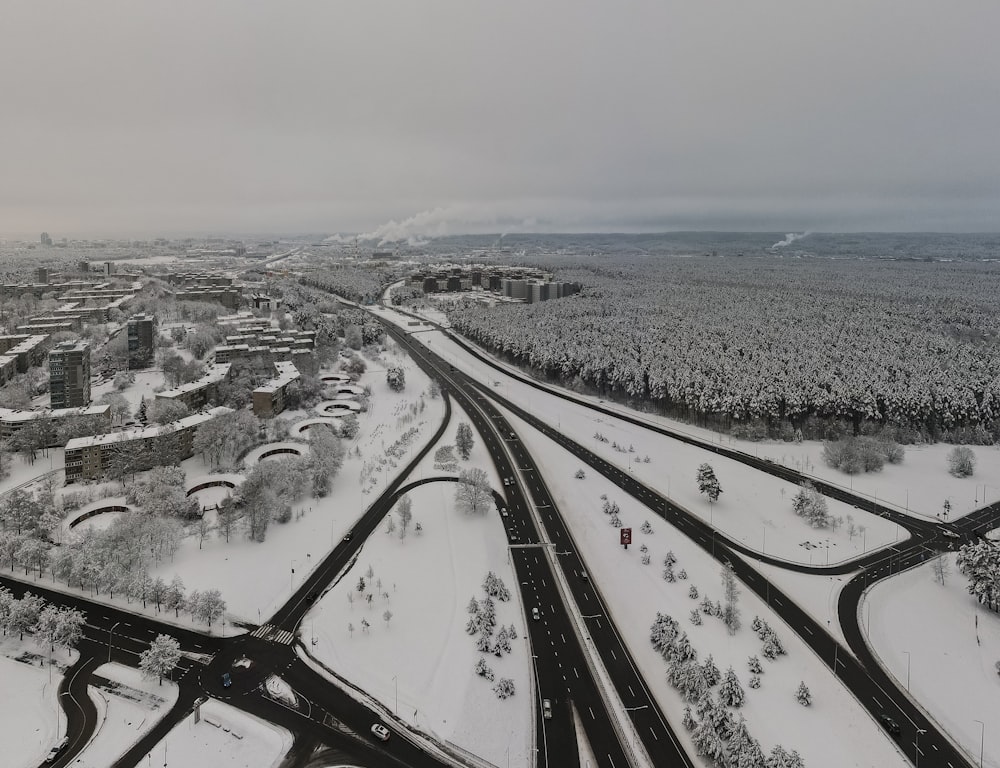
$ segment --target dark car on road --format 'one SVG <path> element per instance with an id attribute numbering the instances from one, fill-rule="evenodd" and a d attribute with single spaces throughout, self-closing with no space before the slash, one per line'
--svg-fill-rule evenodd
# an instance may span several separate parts
<path id="1" fill-rule="evenodd" d="M 883 728 L 891 735 L 895 737 L 900 735 L 900 727 L 896 721 L 886 714 L 879 715 L 879 720 Z"/>
<path id="2" fill-rule="evenodd" d="M 231 674 L 228 672 L 222 674 L 222 683 L 223 687 L 227 688 L 232 685 L 232 681 Z"/>

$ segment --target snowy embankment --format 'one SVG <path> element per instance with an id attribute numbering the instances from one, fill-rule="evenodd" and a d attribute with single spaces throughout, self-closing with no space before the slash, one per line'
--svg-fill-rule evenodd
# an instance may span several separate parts
<path id="1" fill-rule="evenodd" d="M 261 720 L 221 702 L 210 699 L 201 705 L 199 723 L 192 713 L 170 731 L 166 737 L 157 744 L 139 764 L 178 765 L 188 768 L 276 768 L 292 746 L 293 738 L 287 730 Z"/>
<path id="2" fill-rule="evenodd" d="M 891 742 L 817 656 L 750 590 L 743 588 L 738 602 L 744 627 L 730 636 L 720 619 L 699 612 L 700 625 L 690 619 L 706 596 L 713 601 L 722 601 L 721 566 L 680 533 L 598 474 L 587 470 L 585 479 L 574 478 L 580 462 L 519 419 L 511 420 L 543 472 L 549 489 L 566 521 L 592 577 L 597 584 L 642 673 L 681 739 L 691 748 L 690 735 L 681 725 L 685 702 L 666 681 L 666 664 L 649 642 L 649 629 L 658 611 L 672 616 L 689 636 L 702 662 L 710 653 L 722 673 L 731 665 L 746 693 L 746 704 L 736 712 L 744 716 L 752 736 L 768 751 L 777 744 L 800 752 L 809 768 L 840 768 L 845 765 L 881 768 L 909 765 Z M 759 616 L 775 630 L 788 653 L 770 662 L 763 656 L 761 642 L 749 626 L 754 616 Z M 619 505 L 622 525 L 633 528 L 633 546 L 625 551 L 618 543 L 619 533 L 602 510 L 602 495 Z M 749 689 L 748 656 L 758 655 L 763 666 L 759 689 Z M 664 558 L 671 550 L 676 557 L 675 576 L 684 570 L 686 577 L 669 584 L 662 576 Z M 813 705 L 803 708 L 794 696 L 802 680 L 812 691 Z M 645 519 L 651 522 L 652 534 L 640 532 Z M 787 525 L 796 526 L 802 523 L 789 513 Z M 697 598 L 690 597 L 692 586 L 699 592 Z M 649 564 L 643 564 L 643 554 L 649 554 Z M 849 741 L 842 739 L 845 732 L 852 733 Z"/>
<path id="3" fill-rule="evenodd" d="M 167 713 L 177 698 L 177 686 L 165 679 L 161 686 L 157 681 L 144 678 L 139 670 L 113 663 L 97 667 L 91 678 L 90 694 L 98 709 L 99 721 L 95 733 L 74 764 L 87 765 L 111 765 L 153 728 L 160 717 Z"/>
<path id="4" fill-rule="evenodd" d="M 185 537 L 173 559 L 151 570 L 151 575 L 170 581 L 176 574 L 182 578 L 189 594 L 194 590 L 219 589 L 227 603 L 227 622 L 236 618 L 261 624 L 283 604 L 324 556 L 350 531 L 357 519 L 438 427 L 444 414 L 443 400 L 428 397 L 429 378 L 404 354 L 394 346 L 382 355 L 385 365 L 399 365 L 405 369 L 406 385 L 402 392 L 393 392 L 386 384 L 384 366 L 371 364 L 358 383 L 372 387 L 368 413 L 359 413 L 360 433 L 356 439 L 344 442 L 349 452 L 339 473 L 332 481 L 330 494 L 323 499 L 304 497 L 294 504 L 292 522 L 270 525 L 265 543 L 249 542 L 241 529 L 227 541 L 216 532 L 199 545 L 198 536 Z M 213 477 L 199 455 L 181 464 L 190 478 Z M 418 430 L 399 451 L 401 455 L 388 461 L 385 453 L 409 429 Z M 424 407 L 416 416 L 410 410 L 423 399 Z M 214 512 L 207 513 L 208 520 L 214 523 Z M 300 412 L 303 421 L 314 417 Z M 254 579 L 246 579 L 246 573 L 254 573 Z M 308 450 L 305 443 L 292 443 Z M 295 413 L 282 415 L 294 419 Z M 268 449 L 255 449 L 258 454 Z"/>
<path id="5" fill-rule="evenodd" d="M 495 508 L 483 516 L 469 516 L 455 510 L 453 482 L 425 484 L 411 491 L 413 521 L 405 538 L 400 538 L 397 514 L 395 532 L 387 533 L 385 524 L 365 544 L 355 564 L 312 610 L 302 625 L 316 641 L 308 650 L 321 662 L 382 703 L 386 710 L 403 722 L 439 740 L 451 742 L 499 766 L 510 756 L 511 764 L 524 765 L 530 756 L 533 710 L 523 612 L 512 569 L 507 560 L 506 539 Z M 511 601 L 495 603 L 498 623 L 515 627 L 518 639 L 511 642 L 513 652 L 500 658 L 476 651 L 476 637 L 465 633 L 470 598 L 483 599 L 482 583 L 488 571 L 496 573 L 511 591 Z M 493 693 L 492 683 L 474 673 L 474 666 L 481 657 L 493 670 L 497 680 L 504 677 L 514 680 L 516 695 L 503 701 Z M 419 535 L 413 529 L 418 521 L 423 529 Z"/>
<path id="6" fill-rule="evenodd" d="M 965 750 L 971 762 L 978 762 L 982 744 L 984 754 L 983 765 L 988 768 L 1000 768 L 1000 670 L 995 666 L 1000 660 L 1000 615 L 980 605 L 966 591 L 967 580 L 955 567 L 956 554 L 945 554 L 951 568 L 944 585 L 936 582 L 932 561 L 881 582 L 869 590 L 861 607 L 862 626 L 868 628 L 870 643 L 885 668 L 923 709 Z"/>

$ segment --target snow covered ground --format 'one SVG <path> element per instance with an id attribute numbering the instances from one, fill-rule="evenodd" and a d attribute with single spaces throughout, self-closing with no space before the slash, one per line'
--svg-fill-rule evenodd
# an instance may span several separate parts
<path id="1" fill-rule="evenodd" d="M 101 718 L 94 736 L 73 764 L 99 766 L 110 765 L 147 733 L 170 708 L 177 697 L 177 686 L 166 680 L 159 686 L 157 680 L 145 680 L 138 670 L 115 663 L 103 665 L 95 670 L 94 676 L 105 680 L 98 688 L 91 684 L 90 691 Z"/>
<path id="2" fill-rule="evenodd" d="M 33 768 L 40 764 L 50 749 L 65 733 L 65 718 L 58 703 L 58 687 L 63 676 L 55 670 L 51 672 L 35 664 L 22 663 L 9 657 L 19 655 L 23 650 L 15 638 L 4 638 L 0 644 L 0 687 L 4 695 L 0 696 L 0 742 L 3 746 L 3 765 L 13 768 Z"/>
<path id="3" fill-rule="evenodd" d="M 530 754 L 533 711 L 522 607 L 507 553 L 505 536 L 496 511 L 472 518 L 454 509 L 454 483 L 443 482 L 424 485 L 410 492 L 414 522 L 419 521 L 425 530 L 418 536 L 411 530 L 402 541 L 397 532 L 387 534 L 384 527 L 365 543 L 356 563 L 311 611 L 303 625 L 318 641 L 309 649 L 318 659 L 378 700 L 399 719 L 436 738 L 452 742 L 496 765 L 504 765 L 509 753 L 510 765 L 524 765 Z M 475 638 L 465 633 L 470 598 L 483 599 L 482 580 L 492 569 L 511 590 L 512 600 L 497 603 L 498 624 L 515 626 L 519 638 L 512 642 L 513 653 L 502 658 L 476 651 Z M 492 691 L 492 684 L 473 673 L 478 658 L 483 657 L 497 676 L 513 679 L 517 694 L 501 702 Z M 374 594 L 372 608 L 364 598 L 370 591 Z M 367 584 L 361 592 L 356 589 L 362 577 Z M 387 609 L 393 613 L 388 623 L 383 614 Z M 372 626 L 363 630 L 362 619 Z"/>
<path id="4" fill-rule="evenodd" d="M 346 456 L 342 469 L 332 483 L 331 493 L 324 499 L 305 497 L 293 506 L 293 520 L 286 524 L 271 524 L 264 544 L 248 541 L 241 530 L 228 541 L 213 534 L 199 546 L 198 536 L 185 538 L 173 559 L 150 571 L 168 581 L 180 574 L 189 593 L 193 590 L 219 589 L 227 603 L 227 622 L 237 619 L 262 623 L 299 587 L 308 573 L 349 530 L 386 485 L 394 479 L 394 472 L 405 465 L 437 428 L 444 414 L 443 400 L 424 397 L 424 410 L 413 416 L 411 408 L 429 388 L 429 378 L 392 343 L 390 350 L 382 355 L 385 365 L 400 365 L 405 369 L 406 386 L 403 392 L 392 392 L 385 383 L 385 366 L 371 363 L 359 383 L 372 386 L 368 412 L 359 414 L 360 435 L 346 447 L 360 449 L 361 455 Z M 199 455 L 182 463 L 189 478 L 210 479 L 214 477 Z M 411 427 L 418 430 L 398 458 L 387 462 L 386 451 Z M 302 419 L 314 417 L 302 413 Z"/>
<path id="5" fill-rule="evenodd" d="M 984 767 L 1000 768 L 1000 675 L 995 665 L 1000 661 L 1000 615 L 980 606 L 966 591 L 967 580 L 957 570 L 954 554 L 946 554 L 951 570 L 944 586 L 935 581 L 930 562 L 881 582 L 869 590 L 860 611 L 870 629 L 869 641 L 888 672 L 896 678 L 901 688 L 908 688 L 911 695 L 967 753 L 971 762 L 978 764 L 981 742 L 984 747 Z"/>
<path id="6" fill-rule="evenodd" d="M 499 377 L 496 372 L 471 358 L 440 332 L 421 333 L 421 340 L 431 342 L 429 347 L 465 371 L 488 383 L 500 382 L 497 392 L 558 427 L 561 432 L 690 511 L 733 540 L 771 556 L 802 564 L 825 565 L 852 559 L 867 552 L 908 538 L 908 533 L 894 523 L 835 500 L 827 499 L 830 514 L 845 521 L 838 530 L 813 528 L 793 514 L 791 501 L 799 487 L 737 462 L 589 410 L 506 377 Z M 698 466 L 707 462 L 713 467 L 724 492 L 718 502 L 711 505 L 699 491 L 695 480 Z M 859 530 L 851 532 L 848 517 Z"/>
<path id="7" fill-rule="evenodd" d="M 572 477 L 580 462 L 520 420 L 514 420 L 519 434 L 543 469 L 549 489 L 564 516 L 580 550 L 644 676 L 683 740 L 690 744 L 688 734 L 680 725 L 684 704 L 679 694 L 665 681 L 666 665 L 649 643 L 649 628 L 658 611 L 673 616 L 688 633 L 702 661 L 710 652 L 722 673 L 732 665 L 746 692 L 748 701 L 739 712 L 745 716 L 751 733 L 768 752 L 776 743 L 800 752 L 809 768 L 840 768 L 845 765 L 879 768 L 908 765 L 895 746 L 814 653 L 748 589 L 743 589 L 739 601 L 744 627 L 734 636 L 729 635 L 720 620 L 706 616 L 698 627 L 690 621 L 690 614 L 706 595 L 714 601 L 723 599 L 719 565 L 685 537 L 596 473 L 589 472 L 584 480 Z M 761 644 L 749 624 L 757 614 L 777 631 L 789 654 L 771 662 L 761 657 L 764 669 L 759 690 L 748 689 L 747 657 L 760 654 Z M 602 493 L 620 506 L 623 525 L 633 527 L 633 546 L 626 551 L 618 545 L 618 533 L 602 510 Z M 675 572 L 686 571 L 687 579 L 669 583 L 662 578 L 662 563 L 669 550 L 677 557 Z M 801 680 L 811 689 L 814 704 L 806 709 L 793 696 Z M 655 533 L 647 535 L 640 532 L 641 523 L 648 518 Z M 642 565 L 642 544 L 647 546 L 651 564 Z M 692 585 L 700 592 L 696 600 L 688 596 Z M 842 734 L 851 733 L 849 742 Z"/>
<path id="8" fill-rule="evenodd" d="M 880 472 L 850 476 L 826 465 L 822 458 L 823 444 L 817 441 L 791 442 L 766 441 L 757 443 L 734 439 L 711 430 L 641 412 L 594 396 L 576 395 L 582 400 L 637 418 L 756 456 L 768 459 L 871 498 L 877 502 L 911 514 L 932 518 L 941 513 L 945 499 L 951 502 L 950 520 L 1000 499 L 1000 446 L 973 446 L 978 461 L 975 476 L 968 478 L 956 478 L 947 473 L 947 455 L 954 446 L 944 443 L 907 447 L 904 461 L 898 465 L 887 464 Z M 549 414 L 552 399 L 535 389 L 521 384 L 471 357 L 438 331 L 420 334 L 422 340 L 431 339 L 432 348 L 483 382 L 501 381 L 501 391 L 506 397 L 508 390 L 518 403 L 539 403 L 538 407 Z M 404 325 L 409 318 L 397 312 L 382 309 L 380 314 Z M 445 322 L 440 312 L 420 310 L 422 314 L 437 322 Z M 592 417 L 592 431 L 604 431 L 597 418 Z M 629 442 L 635 442 L 628 431 L 636 428 L 623 425 Z M 498 361 L 501 367 L 511 371 L 518 369 Z M 606 431 L 607 436 L 614 441 L 611 431 Z M 727 484 L 718 473 L 724 489 Z"/>
<path id="9" fill-rule="evenodd" d="M 292 745 L 292 736 L 287 730 L 261 720 L 221 702 L 210 699 L 201 706 L 201 721 L 196 723 L 193 713 L 172 729 L 167 736 L 150 751 L 144 761 L 140 760 L 139 765 L 176 765 L 188 768 L 270 768 L 278 766 Z"/>

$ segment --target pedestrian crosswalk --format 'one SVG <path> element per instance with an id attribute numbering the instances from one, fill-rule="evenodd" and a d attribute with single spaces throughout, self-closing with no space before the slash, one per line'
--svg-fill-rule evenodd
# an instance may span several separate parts
<path id="1" fill-rule="evenodd" d="M 293 632 L 284 630 L 269 624 L 264 624 L 259 627 L 250 634 L 250 636 L 262 639 L 271 642 L 290 645 L 294 642 L 295 636 Z"/>

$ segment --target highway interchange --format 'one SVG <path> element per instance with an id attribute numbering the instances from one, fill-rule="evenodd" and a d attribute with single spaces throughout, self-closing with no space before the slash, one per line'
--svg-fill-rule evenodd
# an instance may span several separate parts
<path id="1" fill-rule="evenodd" d="M 973 764 L 877 664 L 864 640 L 856 610 L 863 590 L 875 581 L 920 563 L 998 525 L 1000 502 L 946 526 L 908 516 L 832 485 L 815 483 L 826 495 L 894 520 L 909 532 L 910 538 L 893 547 L 835 567 L 798 566 L 767 557 L 717 533 L 713 528 L 484 384 L 469 377 L 419 342 L 419 337 L 377 315 L 391 335 L 441 387 L 448 404 L 445 417 L 434 436 L 355 524 L 352 537 L 338 544 L 267 623 L 231 637 L 210 636 L 15 579 L 0 578 L 16 595 L 26 588 L 54 603 L 76 607 L 88 614 L 78 662 L 68 670 L 59 690 L 71 743 L 54 766 L 71 765 L 96 727 L 97 714 L 86 692 L 91 671 L 108 659 L 134 666 L 155 635 L 166 632 L 179 640 L 186 654 L 174 675 L 179 687 L 178 702 L 162 720 L 114 765 L 131 768 L 204 697 L 211 696 L 289 729 L 295 736 L 292 756 L 284 765 L 307 765 L 316 754 L 358 765 L 441 766 L 460 762 L 391 718 L 391 714 L 342 683 L 335 687 L 296 652 L 294 637 L 313 602 L 332 584 L 403 493 L 415 484 L 404 485 L 406 478 L 445 431 L 451 412 L 449 396 L 462 406 L 479 433 L 500 477 L 515 481 L 495 491 L 498 506 L 505 506 L 504 523 L 525 610 L 540 609 L 537 622 L 526 617 L 533 660 L 537 766 L 580 765 L 574 719 L 584 731 L 597 765 L 618 768 L 630 765 L 693 766 L 643 679 L 610 616 L 598 585 L 583 576 L 587 569 L 531 455 L 497 406 L 504 408 L 537 429 L 672 524 L 720 562 L 731 562 L 745 585 L 762 597 L 835 673 L 873 717 L 887 713 L 901 725 L 899 744 L 911 762 L 957 768 Z M 855 574 L 842 590 L 838 610 L 847 648 L 751 566 L 753 560 L 820 575 Z M 475 358 L 554 396 L 575 400 L 598 412 L 726 456 L 794 483 L 804 478 L 794 470 L 618 413 L 517 375 L 454 337 Z M 292 709 L 260 694 L 264 678 L 277 673 L 296 690 L 300 706 Z M 385 744 L 373 738 L 367 727 L 380 718 L 390 723 L 396 736 Z M 251 669 L 234 671 L 233 662 L 242 656 L 254 660 Z M 553 702 L 553 719 L 542 718 L 541 698 Z M 222 688 L 221 672 L 233 670 L 233 687 Z"/>

